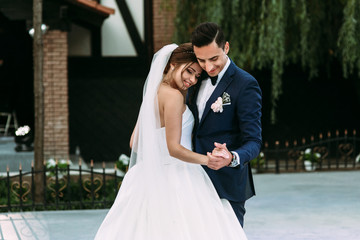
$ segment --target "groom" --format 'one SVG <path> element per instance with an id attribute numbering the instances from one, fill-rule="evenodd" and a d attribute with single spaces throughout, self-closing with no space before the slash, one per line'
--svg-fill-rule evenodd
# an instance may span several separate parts
<path id="1" fill-rule="evenodd" d="M 193 135 L 193 145 L 195 152 L 205 154 L 212 151 L 215 144 L 215 151 L 222 152 L 223 157 L 208 154 L 210 158 L 208 166 L 204 166 L 220 197 L 229 201 L 241 225 L 243 225 L 245 210 L 245 201 L 255 194 L 254 186 L 249 162 L 259 154 L 262 141 L 261 132 L 261 91 L 257 82 L 250 74 L 237 67 L 227 55 L 229 51 L 229 44 L 225 39 L 224 34 L 218 25 L 214 23 L 207 22 L 198 25 L 192 34 L 192 40 L 193 48 L 199 63 L 207 75 L 203 80 L 189 90 L 187 102 L 195 117 L 195 125 Z"/>

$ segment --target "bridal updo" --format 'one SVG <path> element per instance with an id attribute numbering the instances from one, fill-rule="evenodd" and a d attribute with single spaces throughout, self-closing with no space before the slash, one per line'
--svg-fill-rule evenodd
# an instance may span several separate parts
<path id="1" fill-rule="evenodd" d="M 196 63 L 197 63 L 197 59 L 193 50 L 192 44 L 190 43 L 184 43 L 180 45 L 172 52 L 172 53 L 163 73 L 165 75 L 169 72 L 170 68 L 170 64 L 175 64 L 175 69 L 177 69 L 180 65 L 185 64 L 186 64 L 184 68 L 183 67 L 182 72 L 186 70 L 191 64 Z"/>

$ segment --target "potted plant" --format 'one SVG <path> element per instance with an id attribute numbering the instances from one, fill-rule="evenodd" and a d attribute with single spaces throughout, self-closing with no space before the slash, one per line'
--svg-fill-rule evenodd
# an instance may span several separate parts
<path id="1" fill-rule="evenodd" d="M 263 170 L 265 162 L 264 153 L 262 152 L 260 152 L 258 156 L 254 159 L 250 161 L 251 168 L 257 172 L 261 172 Z"/>
<path id="2" fill-rule="evenodd" d="M 312 149 L 310 148 L 308 148 L 304 150 L 306 151 L 302 151 L 301 154 L 300 159 L 303 161 L 304 165 L 306 171 L 313 171 L 316 169 L 318 162 L 321 157 L 321 154 L 319 153 L 314 153 Z"/>
<path id="3" fill-rule="evenodd" d="M 16 152 L 27 151 L 33 151 L 33 145 L 34 137 L 33 132 L 30 128 L 30 127 L 26 125 L 18 128 L 15 132 L 15 141 L 16 145 L 15 150 Z"/>

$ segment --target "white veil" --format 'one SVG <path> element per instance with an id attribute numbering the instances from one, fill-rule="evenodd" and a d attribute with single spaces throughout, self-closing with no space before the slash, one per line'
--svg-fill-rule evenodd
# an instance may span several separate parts
<path id="1" fill-rule="evenodd" d="M 137 164 L 142 163 L 154 167 L 160 163 L 162 158 L 164 158 L 164 147 L 167 151 L 166 142 L 163 135 L 159 134 L 160 124 L 160 118 L 159 114 L 157 94 L 159 86 L 163 78 L 163 72 L 172 53 L 178 46 L 175 44 L 171 44 L 165 46 L 155 53 L 153 58 L 148 76 L 144 85 L 143 96 L 143 100 L 141 105 L 137 122 L 137 126 L 134 133 L 132 150 L 130 158 L 130 168 Z"/>

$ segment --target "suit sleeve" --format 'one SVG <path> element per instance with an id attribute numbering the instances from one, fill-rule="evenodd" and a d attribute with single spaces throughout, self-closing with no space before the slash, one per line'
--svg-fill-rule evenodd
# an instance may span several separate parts
<path id="1" fill-rule="evenodd" d="M 261 113 L 262 103 L 261 90 L 258 84 L 258 82 L 252 77 L 246 80 L 245 83 L 241 88 L 240 92 L 236 101 L 237 107 L 237 115 L 240 132 L 240 148 L 233 150 L 239 154 L 241 166 L 247 163 L 258 156 L 261 148 L 262 140 L 261 131 L 262 133 L 261 124 Z"/>

